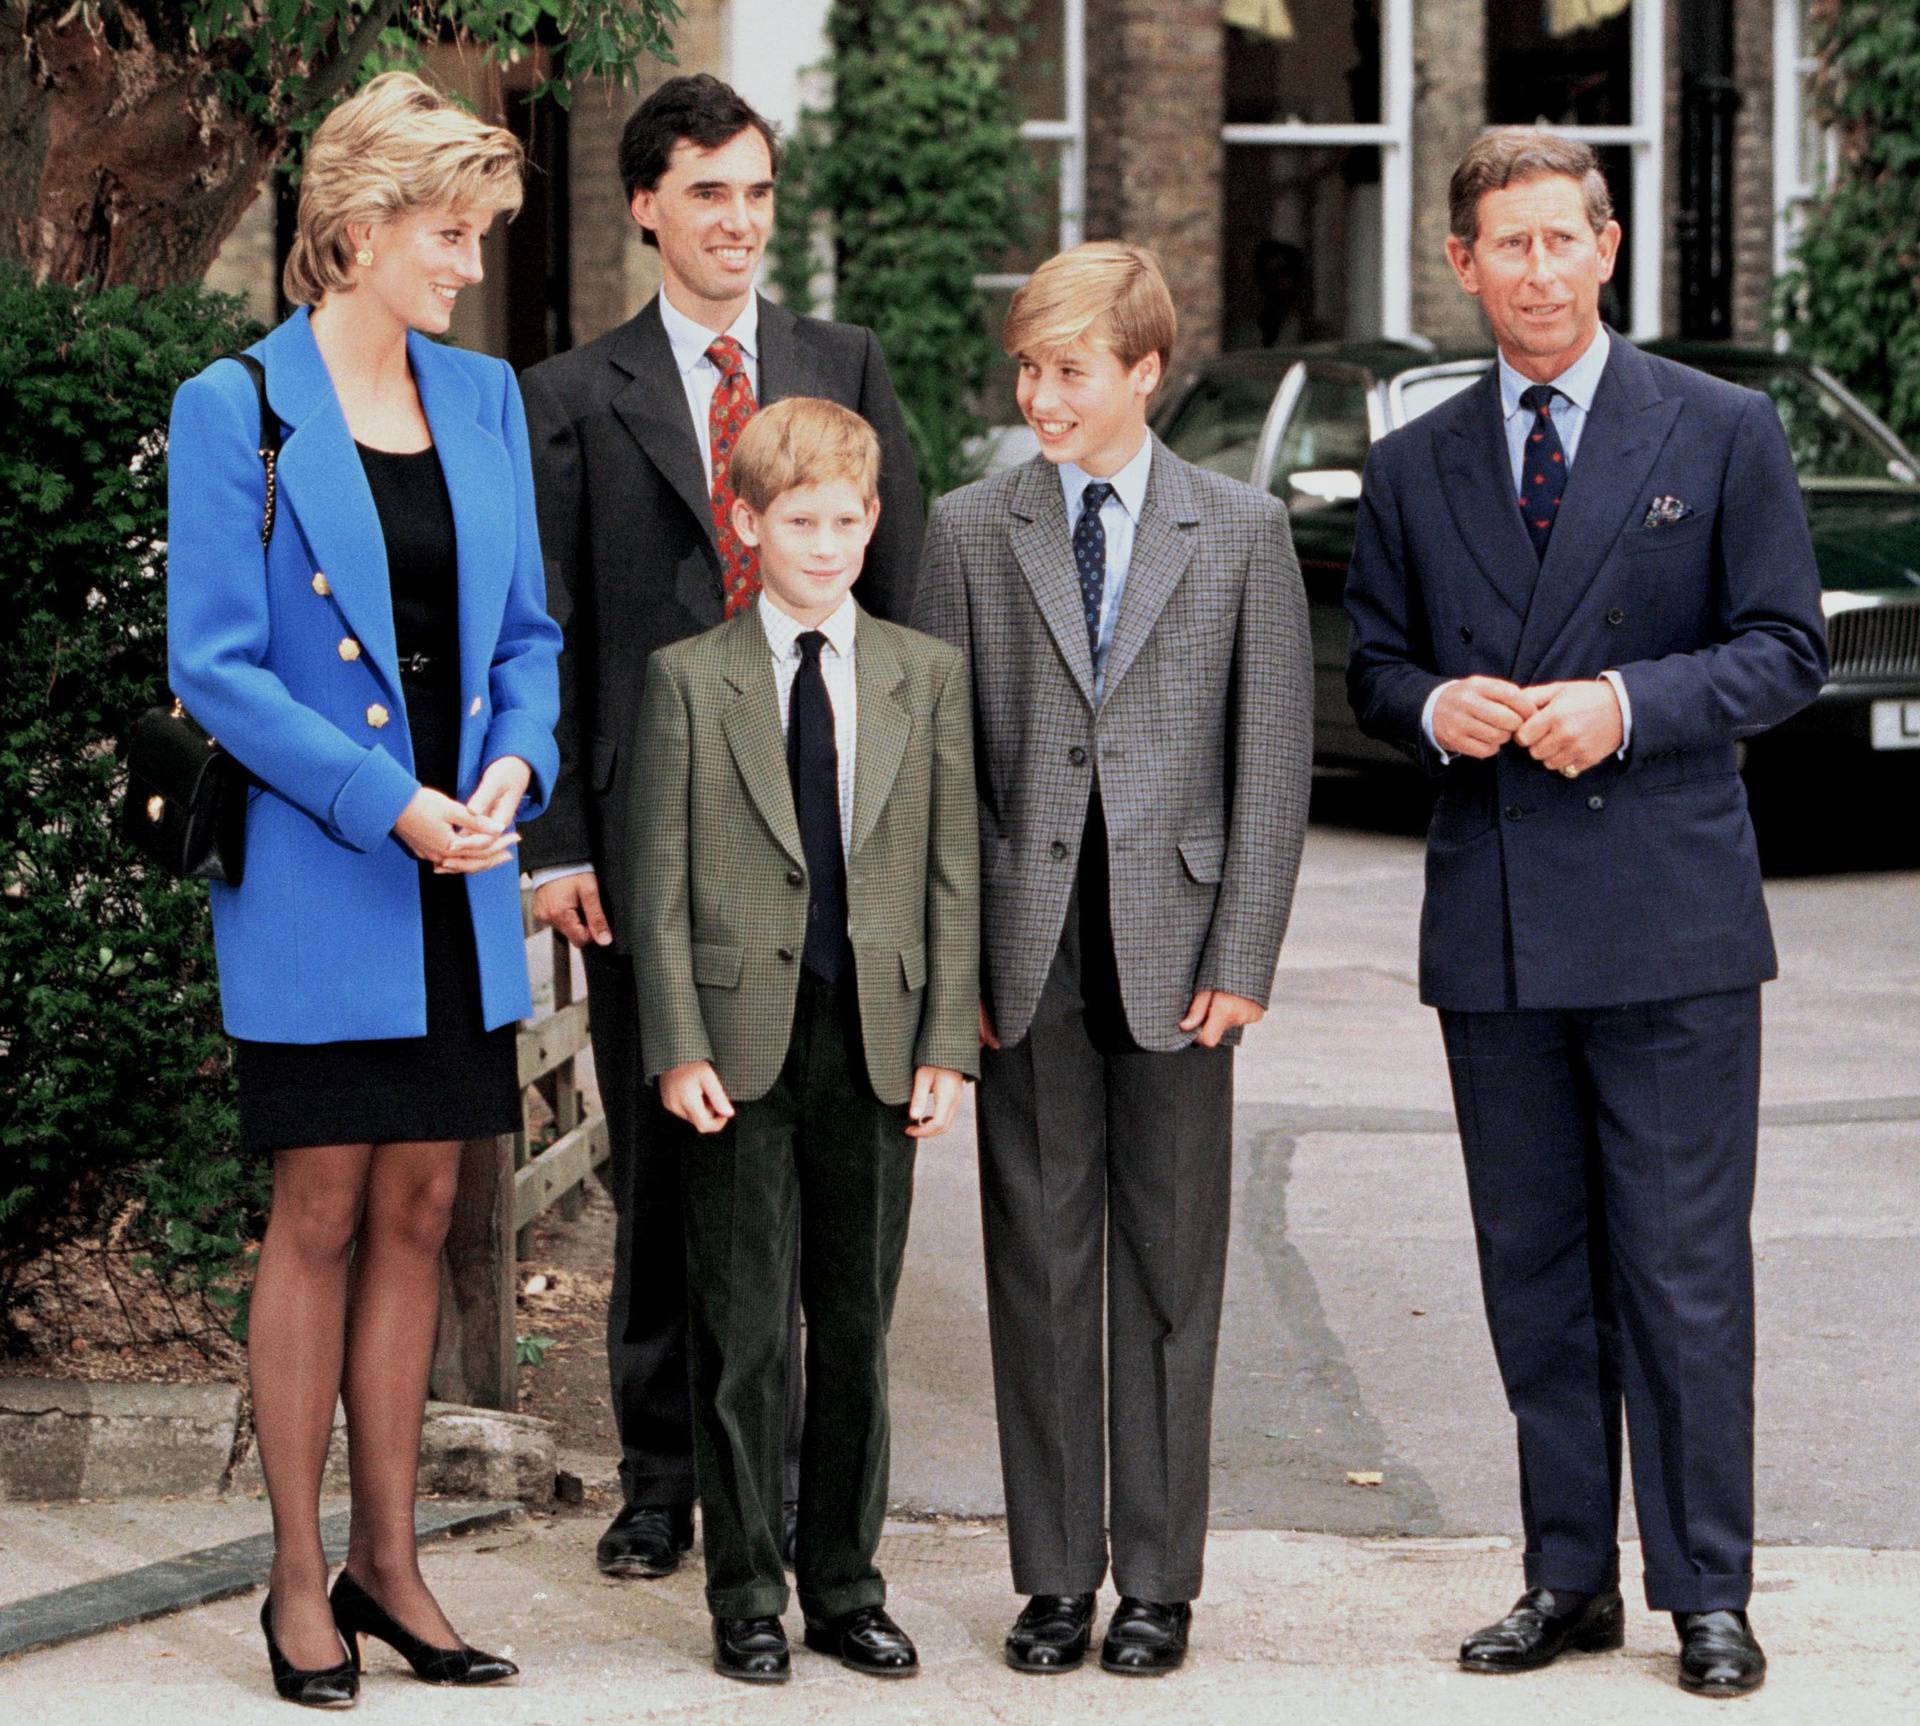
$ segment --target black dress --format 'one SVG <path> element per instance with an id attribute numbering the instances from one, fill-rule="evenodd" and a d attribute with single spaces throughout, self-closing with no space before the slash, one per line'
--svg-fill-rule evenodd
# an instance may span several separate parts
<path id="1" fill-rule="evenodd" d="M 469 1139 L 516 1131 L 521 1123 L 515 1025 L 485 1030 L 477 959 L 464 875 L 436 875 L 424 861 L 419 865 L 428 1032 L 421 1037 L 296 1044 L 235 1040 L 242 1148 L 257 1153 L 302 1146 Z M 460 721 L 456 538 L 451 505 L 436 450 L 399 454 L 358 447 L 379 514 L 387 551 L 395 632 L 416 774 L 421 783 L 455 796 Z"/>

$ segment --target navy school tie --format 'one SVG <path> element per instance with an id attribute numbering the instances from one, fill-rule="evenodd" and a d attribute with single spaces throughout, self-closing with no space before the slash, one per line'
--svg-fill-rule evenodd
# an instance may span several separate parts
<path id="1" fill-rule="evenodd" d="M 1081 512 L 1073 530 L 1072 542 L 1090 647 L 1090 655 L 1097 670 L 1100 624 L 1106 568 L 1106 540 L 1100 512 L 1106 500 L 1115 495 L 1115 488 L 1109 483 L 1094 480 L 1085 487 L 1081 500 Z"/>
<path id="2" fill-rule="evenodd" d="M 1558 392 L 1551 385 L 1535 384 L 1523 391 L 1519 401 L 1532 415 L 1522 448 L 1519 505 L 1538 558 L 1543 561 L 1568 482 L 1564 450 L 1550 412 L 1551 401 Z"/>
<path id="3" fill-rule="evenodd" d="M 806 861 L 809 885 L 808 918 L 803 958 L 805 966 L 830 984 L 838 982 L 848 957 L 846 876 L 839 807 L 839 773 L 833 711 L 820 662 L 826 638 L 820 631 L 808 631 L 797 637 L 801 658 L 790 692 L 786 743 L 790 782 Z"/>

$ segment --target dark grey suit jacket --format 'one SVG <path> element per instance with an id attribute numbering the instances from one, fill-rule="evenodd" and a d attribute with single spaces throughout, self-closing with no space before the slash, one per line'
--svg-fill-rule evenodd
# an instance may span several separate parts
<path id="1" fill-rule="evenodd" d="M 622 915 L 629 903 L 627 820 L 635 731 L 648 660 L 655 651 L 723 621 L 720 565 L 700 450 L 656 299 L 625 324 L 581 348 L 529 367 L 520 380 L 528 417 L 549 608 L 566 635 L 561 660 L 560 774 L 546 814 L 524 830 L 522 867 L 592 862 L 619 950 L 628 950 Z M 910 606 L 925 516 L 905 421 L 872 331 L 798 315 L 762 297 L 759 309 L 759 398 L 762 405 L 799 394 L 826 397 L 863 414 L 882 440 L 880 520 L 857 591 L 862 605 L 879 617 L 905 622 Z"/>

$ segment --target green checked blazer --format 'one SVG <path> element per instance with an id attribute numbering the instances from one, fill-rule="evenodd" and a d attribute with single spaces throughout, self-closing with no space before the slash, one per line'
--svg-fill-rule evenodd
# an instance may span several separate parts
<path id="1" fill-rule="evenodd" d="M 631 899 L 646 1080 L 689 1061 L 710 1060 L 736 1103 L 764 1096 L 781 1072 L 791 1034 L 809 905 L 804 853 L 791 793 L 772 657 L 755 605 L 724 624 L 653 653 L 646 677 L 627 827 L 634 863 Z M 854 805 L 847 869 L 848 913 L 869 1079 L 880 1101 L 905 1105 L 918 1064 L 978 1074 L 978 838 L 967 678 L 957 649 L 859 611 L 854 646 L 857 717 Z"/>

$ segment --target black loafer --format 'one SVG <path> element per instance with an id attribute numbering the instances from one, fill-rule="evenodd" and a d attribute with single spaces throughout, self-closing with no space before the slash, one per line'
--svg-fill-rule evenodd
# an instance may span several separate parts
<path id="1" fill-rule="evenodd" d="M 783 1504 L 782 1560 L 785 1568 L 790 1571 L 794 1570 L 798 1520 L 798 1503 L 794 1500 L 787 1500 Z"/>
<path id="2" fill-rule="evenodd" d="M 1167 1604 L 1123 1596 L 1109 1621 L 1101 1649 L 1101 1666 L 1108 1671 L 1128 1675 L 1159 1676 L 1180 1668 L 1186 1655 L 1192 1608 L 1187 1602 Z"/>
<path id="3" fill-rule="evenodd" d="M 1682 1688 L 1707 1696 L 1722 1697 L 1744 1694 L 1758 1689 L 1764 1682 L 1768 1663 L 1744 1612 L 1724 1609 L 1701 1613 L 1672 1615 L 1681 1638 L 1679 1677 Z"/>
<path id="4" fill-rule="evenodd" d="M 915 1645 L 881 1606 L 866 1606 L 827 1620 L 806 1618 L 803 1643 L 815 1652 L 836 1656 L 848 1669 L 878 1677 L 908 1677 L 917 1674 L 919 1666 Z"/>
<path id="5" fill-rule="evenodd" d="M 624 1507 L 601 1536 L 596 1547 L 596 1563 L 601 1573 L 614 1577 L 663 1577 L 676 1571 L 682 1553 L 692 1548 L 692 1504 L 667 1507 Z"/>
<path id="6" fill-rule="evenodd" d="M 1545 1666 L 1565 1652 L 1591 1652 L 1621 1648 L 1624 1642 L 1623 1600 L 1615 1589 L 1586 1598 L 1579 1606 L 1569 1608 L 1550 1590 L 1535 1588 L 1525 1592 L 1505 1618 L 1466 1637 L 1457 1656 L 1461 1667 L 1467 1671 L 1501 1673 L 1529 1670 Z"/>
<path id="7" fill-rule="evenodd" d="M 751 1683 L 785 1683 L 791 1676 L 790 1650 L 784 1630 L 778 1617 L 730 1618 L 713 1617 L 714 1670 L 723 1676 Z"/>
<path id="8" fill-rule="evenodd" d="M 1088 1649 L 1096 1599 L 1092 1592 L 1072 1595 L 1044 1594 L 1032 1596 L 1018 1616 L 1005 1641 L 1006 1661 L 1015 1670 L 1049 1675 L 1079 1668 Z"/>

